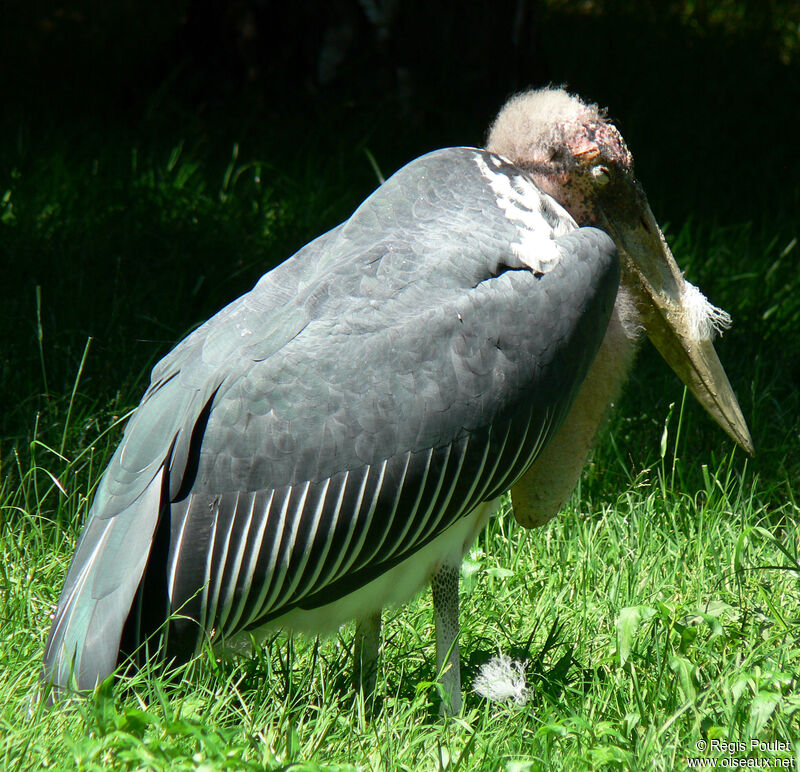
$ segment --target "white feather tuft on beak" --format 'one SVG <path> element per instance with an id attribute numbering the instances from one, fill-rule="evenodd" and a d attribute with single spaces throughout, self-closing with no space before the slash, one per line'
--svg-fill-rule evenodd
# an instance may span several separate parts
<path id="1" fill-rule="evenodd" d="M 690 337 L 694 340 L 712 340 L 717 334 L 722 335 L 724 331 L 730 328 L 732 324 L 731 316 L 725 311 L 711 304 L 698 288 L 686 281 L 684 287 L 682 299 L 683 310 Z"/>

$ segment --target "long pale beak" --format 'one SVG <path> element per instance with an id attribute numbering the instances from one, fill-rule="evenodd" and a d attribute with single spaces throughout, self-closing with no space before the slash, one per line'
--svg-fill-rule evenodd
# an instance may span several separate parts
<path id="1" fill-rule="evenodd" d="M 624 197 L 617 197 L 603 212 L 603 224 L 617 244 L 622 260 L 623 280 L 635 296 L 648 337 L 669 365 L 723 430 L 750 455 L 754 454 L 753 443 L 745 419 L 712 343 L 714 331 L 729 324 L 729 316 L 706 301 L 703 295 L 684 279 L 653 215 L 641 186 L 634 181 Z M 617 207 L 626 209 L 623 216 Z"/>

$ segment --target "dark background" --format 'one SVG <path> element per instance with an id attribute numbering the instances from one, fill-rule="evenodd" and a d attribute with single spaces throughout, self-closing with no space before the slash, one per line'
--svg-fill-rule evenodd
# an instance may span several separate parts
<path id="1" fill-rule="evenodd" d="M 632 150 L 654 212 L 671 236 L 678 260 L 712 300 L 732 311 L 737 326 L 721 341 L 720 352 L 759 446 L 758 470 L 775 481 L 797 474 L 798 463 L 784 458 L 797 441 L 798 325 L 796 227 L 800 210 L 800 10 L 796 2 L 638 2 L 530 0 L 467 3 L 396 0 L 380 20 L 358 1 L 277 3 L 260 0 L 99 0 L 6 2 L 0 27 L 0 267 L 0 377 L 0 460 L 8 471 L 15 449 L 24 453 L 33 437 L 60 436 L 77 372 L 82 371 L 72 410 L 79 420 L 78 446 L 139 400 L 149 369 L 179 338 L 314 236 L 341 221 L 378 184 L 372 161 L 386 176 L 412 158 L 440 146 L 480 143 L 497 108 L 515 89 L 559 83 L 608 108 Z M 681 397 L 673 377 L 647 352 L 626 397 L 632 423 L 619 428 L 639 453 L 657 445 L 667 403 Z M 700 420 L 693 444 L 720 447 L 722 435 Z M 93 339 L 82 370 L 80 364 L 88 335 Z"/>

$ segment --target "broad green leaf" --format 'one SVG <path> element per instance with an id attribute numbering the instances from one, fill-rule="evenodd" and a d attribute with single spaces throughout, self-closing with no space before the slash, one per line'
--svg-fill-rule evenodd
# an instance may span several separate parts
<path id="1" fill-rule="evenodd" d="M 750 714 L 748 734 L 752 737 L 758 737 L 762 731 L 775 710 L 781 699 L 780 693 L 769 691 L 759 691 L 752 700 L 750 708 Z"/>
<path id="2" fill-rule="evenodd" d="M 654 608 L 646 606 L 635 606 L 622 608 L 615 622 L 617 633 L 618 652 L 620 665 L 624 665 L 629 658 L 632 648 L 635 635 L 641 623 L 653 617 L 657 613 Z"/>
<path id="3" fill-rule="evenodd" d="M 505 768 L 505 772 L 532 772 L 540 768 L 537 762 L 528 760 L 513 760 L 506 763 Z"/>
<path id="4" fill-rule="evenodd" d="M 677 676 L 679 684 L 687 702 L 693 703 L 696 699 L 697 695 L 695 685 L 696 668 L 694 664 L 682 657 L 674 656 L 670 658 L 670 667 Z"/>
<path id="5" fill-rule="evenodd" d="M 514 571 L 505 568 L 499 567 L 494 567 L 486 570 L 486 574 L 491 577 L 495 578 L 504 579 L 512 577 L 516 574 Z"/>

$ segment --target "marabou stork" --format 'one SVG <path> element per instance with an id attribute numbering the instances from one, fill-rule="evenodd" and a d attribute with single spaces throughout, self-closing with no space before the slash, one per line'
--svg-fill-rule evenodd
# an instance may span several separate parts
<path id="1" fill-rule="evenodd" d="M 45 649 L 43 677 L 55 694 L 92 688 L 149 638 L 164 658 L 187 660 L 206 642 L 234 646 L 240 632 L 279 628 L 324 632 L 356 618 L 356 678 L 367 691 L 374 686 L 381 607 L 405 601 L 427 583 L 432 583 L 437 655 L 452 712 L 461 707 L 458 631 L 459 563 L 505 491 L 511 488 L 514 516 L 524 527 L 540 526 L 557 513 L 576 481 L 607 408 L 620 390 L 643 330 L 717 423 L 745 450 L 753 452 L 748 429 L 710 340 L 730 319 L 684 281 L 633 172 L 632 155 L 604 112 L 557 88 L 519 94 L 505 105 L 491 128 L 487 149 L 453 148 L 432 152 L 407 164 L 363 202 L 347 221 L 311 242 L 178 344 L 153 370 L 149 387 L 103 477 L 67 576 Z"/>

